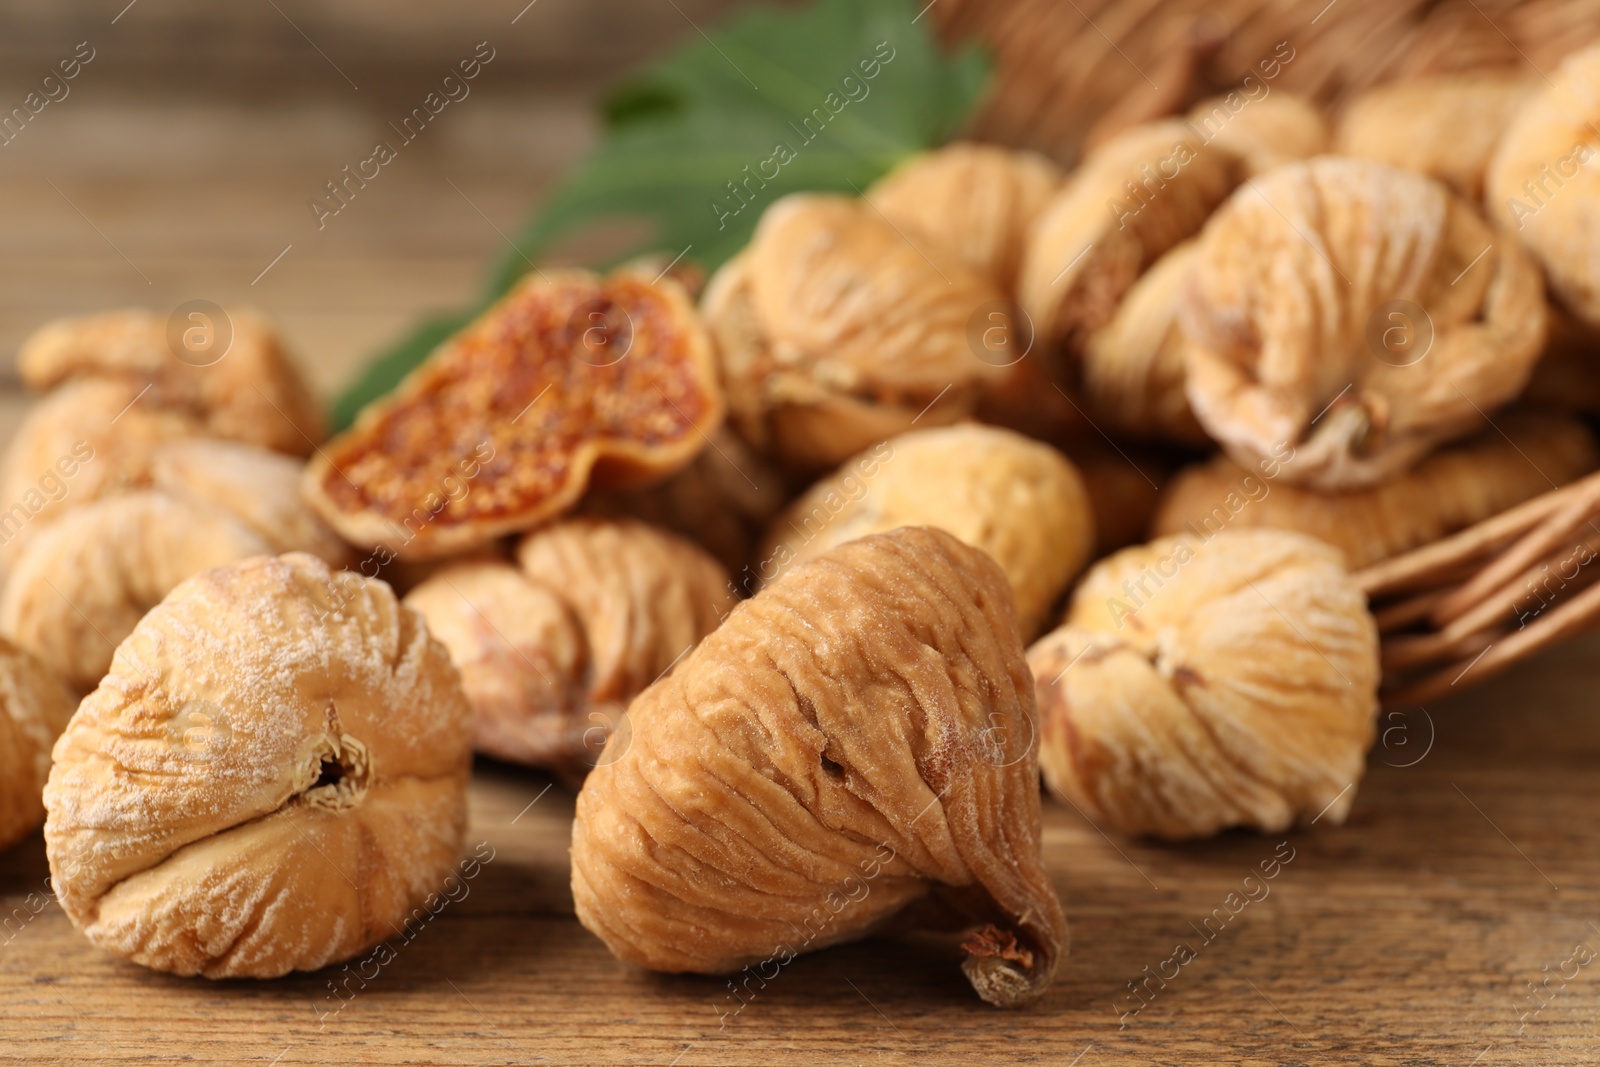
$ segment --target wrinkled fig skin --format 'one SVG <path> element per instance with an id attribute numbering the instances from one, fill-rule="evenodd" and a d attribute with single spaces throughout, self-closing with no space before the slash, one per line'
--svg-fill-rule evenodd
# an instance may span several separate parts
<path id="1" fill-rule="evenodd" d="M 1596 121 L 1600 114 L 1600 44 L 1595 44 L 1569 55 L 1550 79 L 1544 80 L 1515 113 L 1490 162 L 1486 182 L 1486 206 L 1492 216 L 1538 258 L 1558 299 L 1591 327 L 1600 327 L 1600 258 L 1595 254 L 1600 231 L 1600 138 Z"/>
<path id="2" fill-rule="evenodd" d="M 477 749 L 498 758 L 545 768 L 575 787 L 595 764 L 628 703 L 716 626 L 736 602 L 725 570 L 691 542 L 634 520 L 570 519 L 525 536 L 517 547 L 517 566 L 499 562 L 471 562 L 448 566 L 409 592 L 405 603 L 422 613 L 459 668 L 473 710 Z"/>
<path id="3" fill-rule="evenodd" d="M 732 427 L 753 447 L 788 469 L 813 472 L 830 468 L 872 444 L 912 426 L 950 424 L 971 413 L 984 390 L 1000 385 L 1009 372 L 981 358 L 982 346 L 973 340 L 973 322 L 984 322 L 991 309 L 1010 325 L 1001 290 L 937 241 L 912 242 L 861 199 L 798 193 L 781 199 L 764 213 L 748 248 L 718 270 L 702 299 L 702 314 L 716 343 Z"/>
<path id="4" fill-rule="evenodd" d="M 1080 584 L 1064 624 L 1029 649 L 1041 721 L 1040 762 L 1048 788 L 1100 825 L 1122 832 L 1175 840 L 1202 837 L 1237 825 L 1274 833 L 1316 819 L 1338 825 L 1348 814 L 1373 736 L 1379 668 L 1376 626 L 1334 548 L 1302 535 L 1270 529 L 1220 533 L 1208 541 L 1168 539 L 1125 550 L 1100 563 Z"/>
<path id="5" fill-rule="evenodd" d="M 1284 480 L 1329 490 L 1371 485 L 1398 475 L 1438 444 L 1482 427 L 1484 416 L 1516 396 L 1527 382 L 1546 335 L 1547 311 L 1538 269 L 1513 242 L 1499 239 L 1469 204 L 1432 179 L 1365 160 L 1323 157 L 1274 170 L 1236 192 L 1205 226 L 1183 310 L 1189 400 L 1202 426 L 1242 465 L 1250 468 L 1292 446 L 1296 459 L 1284 467 Z M 1419 340 L 1431 323 L 1432 340 L 1423 355 L 1386 348 L 1387 322 Z M 1424 311 L 1392 311 L 1392 301 L 1407 301 Z"/>
<path id="6" fill-rule="evenodd" d="M 1339 549 L 1350 569 L 1358 569 L 1421 546 L 1478 523 L 1600 467 L 1600 457 L 1593 434 L 1578 420 L 1554 413 L 1515 410 L 1496 419 L 1496 426 L 1471 439 L 1438 449 L 1400 477 L 1369 488 L 1331 493 L 1276 483 L 1221 456 L 1179 472 L 1166 487 L 1150 531 L 1156 536 L 1258 527 L 1292 530 L 1316 537 Z"/>
<path id="7" fill-rule="evenodd" d="M 47 849 L 55 889 L 68 916 L 97 946 L 145 966 L 182 975 L 267 978 L 345 960 L 395 933 L 456 866 L 465 831 L 470 752 L 469 711 L 447 653 L 384 584 L 330 568 L 307 554 L 288 554 L 211 570 L 184 583 L 144 618 L 118 650 L 111 672 L 80 706 L 57 746 L 45 796 Z"/>
<path id="8" fill-rule="evenodd" d="M 1189 125 L 1203 142 L 1241 158 L 1248 175 L 1255 176 L 1287 163 L 1316 156 L 1327 151 L 1330 137 L 1327 125 L 1318 109 L 1307 98 L 1282 91 L 1273 91 L 1268 96 L 1251 99 L 1237 92 L 1204 100 L 1191 109 L 1188 116 Z"/>
<path id="9" fill-rule="evenodd" d="M 1051 447 L 1007 430 L 974 424 L 912 431 L 873 447 L 818 482 L 775 520 L 760 554 L 760 578 L 770 579 L 791 565 L 859 537 L 909 525 L 933 525 L 982 550 L 999 564 L 1011 586 L 1023 637 L 1036 636 L 1072 578 L 1087 563 L 1094 545 L 1095 522 L 1084 482 L 1071 462 Z"/>
<path id="10" fill-rule="evenodd" d="M 1542 83 L 1537 75 L 1477 73 L 1423 77 L 1372 88 L 1351 102 L 1338 123 L 1335 148 L 1338 154 L 1370 159 L 1426 174 L 1447 184 L 1460 195 L 1476 202 L 1483 198 L 1485 175 L 1492 155 L 1523 103 Z"/>
<path id="11" fill-rule="evenodd" d="M 45 812 L 41 797 L 50 769 L 52 745 L 72 716 L 77 700 L 33 655 L 0 638 L 0 852 L 10 848 L 44 822 Z"/>
<path id="12" fill-rule="evenodd" d="M 807 562 L 741 606 L 665 678 L 645 691 L 630 707 L 631 744 L 591 774 L 578 798 L 572 850 L 573 890 L 579 919 L 622 959 L 656 970 L 718 974 L 869 935 L 915 901 L 941 905 L 968 925 L 990 924 L 967 942 L 964 969 L 981 998 L 1005 1007 L 1033 1000 L 1047 988 L 1067 945 L 1064 915 L 1040 861 L 1040 817 L 1031 686 L 1005 580 L 990 559 L 939 530 L 907 528 L 854 541 Z"/>

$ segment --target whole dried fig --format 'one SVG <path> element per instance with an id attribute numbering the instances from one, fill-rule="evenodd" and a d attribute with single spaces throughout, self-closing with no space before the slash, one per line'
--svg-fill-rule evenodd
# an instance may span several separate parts
<path id="1" fill-rule="evenodd" d="M 1346 573 L 1336 549 L 1303 535 L 1275 530 L 1228 530 L 1206 539 L 1173 537 L 1119 552 L 1091 570 L 1076 591 L 1064 624 L 1029 649 L 1041 721 L 1040 765 L 1050 790 L 1098 823 L 1125 833 L 1176 839 L 1204 836 L 1237 825 L 1273 832 L 1316 819 L 1344 821 L 1373 735 L 1379 673 L 1377 632 L 1363 595 Z"/>
<path id="2" fill-rule="evenodd" d="M 1180 472 L 1166 487 L 1151 528 L 1155 537 L 1186 533 L 1203 537 L 1225 529 L 1266 527 L 1296 531 L 1316 537 L 1336 547 L 1353 570 L 1427 544 L 1486 519 L 1600 467 L 1600 456 L 1593 434 L 1581 423 L 1567 416 L 1513 410 L 1478 436 L 1439 449 L 1397 478 L 1369 488 L 1332 492 L 1274 483 L 1273 479 L 1243 468 L 1222 456 Z"/>
<path id="3" fill-rule="evenodd" d="M 1282 91 L 1255 97 L 1236 91 L 1204 100 L 1193 107 L 1187 117 L 1188 123 L 1203 143 L 1233 154 L 1242 160 L 1246 174 L 1254 176 L 1288 163 L 1326 153 L 1330 140 L 1329 130 L 1319 110 L 1305 97 Z"/>
<path id="4" fill-rule="evenodd" d="M 52 746 L 69 721 L 76 704 L 75 698 L 33 655 L 0 638 L 0 852 L 10 848 L 44 822 L 45 812 L 41 797 L 50 770 Z"/>
<path id="5" fill-rule="evenodd" d="M 116 647 L 146 613 L 184 579 L 202 570 L 274 550 L 270 542 L 238 517 L 216 505 L 160 492 L 139 492 L 115 496 L 69 511 L 42 535 L 28 539 L 0 595 L 0 633 L 37 656 L 55 674 L 80 693 L 93 688 L 110 665 Z"/>
<path id="6" fill-rule="evenodd" d="M 355 545 L 386 548 L 403 561 L 435 559 L 465 552 L 559 516 L 576 505 L 586 489 L 651 485 L 690 463 L 724 414 L 713 355 L 693 308 L 676 282 L 622 271 L 603 278 L 578 270 L 530 276 L 467 328 L 446 342 L 390 395 L 365 409 L 353 427 L 319 450 L 306 473 L 305 496 L 330 524 Z"/>
<path id="7" fill-rule="evenodd" d="M 608 735 L 619 727 L 626 705 L 716 626 L 736 602 L 724 569 L 692 543 L 634 520 L 569 519 L 525 536 L 516 549 L 518 566 L 495 562 L 458 564 L 444 568 L 408 593 L 406 603 L 421 613 L 457 663 L 474 715 L 477 748 L 496 757 L 551 769 L 569 782 L 579 782 L 596 761 Z"/>
<path id="8" fill-rule="evenodd" d="M 1324 157 L 1279 168 L 1238 191 L 1205 226 L 1183 311 L 1189 399 L 1202 426 L 1247 468 L 1292 447 L 1296 456 L 1280 475 L 1285 481 L 1336 489 L 1370 485 L 1397 476 L 1438 444 L 1477 428 L 1487 412 L 1514 398 L 1526 383 L 1546 334 L 1546 307 L 1537 268 L 1512 243 L 1499 239 L 1469 204 L 1432 179 L 1365 160 Z"/>
<path id="9" fill-rule="evenodd" d="M 1519 108 L 1538 85 L 1538 80 L 1519 73 L 1486 71 L 1463 74 L 1426 76 L 1374 87 L 1352 100 L 1338 122 L 1334 149 L 1338 154 L 1375 160 L 1397 167 L 1418 171 L 1442 181 L 1459 195 L 1476 202 L 1483 198 L 1485 174 L 1492 155 Z"/>
<path id="10" fill-rule="evenodd" d="M 1591 326 L 1600 326 L 1600 272 L 1595 251 L 1600 216 L 1600 168 L 1594 165 L 1600 142 L 1595 120 L 1600 91 L 1600 44 L 1592 44 L 1568 56 L 1552 78 L 1521 103 L 1494 152 L 1486 176 L 1486 204 L 1491 216 L 1512 232 L 1543 266 L 1553 291 L 1569 309 Z"/>
<path id="11" fill-rule="evenodd" d="M 578 919 L 620 958 L 656 970 L 715 974 L 782 964 L 801 952 L 863 938 L 915 903 L 924 922 L 940 908 L 952 923 L 980 926 L 965 944 L 964 971 L 981 998 L 1001 1006 L 1019 1005 L 1044 993 L 1066 949 L 1065 917 L 1040 861 L 1040 819 L 1031 686 L 1004 576 L 987 557 L 939 530 L 914 527 L 856 540 L 806 562 L 740 606 L 669 675 L 646 690 L 630 706 L 631 743 L 615 737 L 579 795 L 572 847 L 572 886 Z"/>
<path id="12" fill-rule="evenodd" d="M 134 383 L 136 392 L 149 385 L 152 395 L 143 401 L 157 407 L 176 407 L 198 417 L 212 433 L 295 455 L 308 456 L 325 433 L 320 409 L 271 327 L 259 316 L 242 310 L 224 314 L 224 321 L 184 328 L 206 330 L 205 343 L 197 352 L 169 338 L 169 320 L 147 311 L 125 310 L 50 322 L 25 341 L 18 355 L 18 370 L 28 387 L 41 391 L 81 377 L 107 378 Z"/>
<path id="13" fill-rule="evenodd" d="M 754 448 L 793 468 L 823 470 L 925 418 L 927 425 L 949 424 L 971 413 L 985 386 L 1001 383 L 1008 371 L 980 357 L 968 331 L 990 311 L 1009 325 L 1010 312 L 997 285 L 965 265 L 939 241 L 916 241 L 893 227 L 866 200 L 807 194 L 784 197 L 764 213 L 749 247 L 719 270 L 709 285 L 701 309 L 717 345 L 732 425 Z"/>
<path id="14" fill-rule="evenodd" d="M 754 587 L 753 577 L 767 582 L 797 563 L 857 538 L 910 525 L 934 525 L 983 550 L 1000 565 L 1011 586 L 1021 633 L 1035 635 L 1070 581 L 1088 561 L 1094 544 L 1094 521 L 1083 481 L 1069 460 L 1049 446 L 1004 429 L 966 424 L 908 432 L 874 446 L 815 484 L 772 523 L 753 575 L 746 574 L 744 584 Z"/>
<path id="15" fill-rule="evenodd" d="M 57 745 L 45 798 L 47 848 L 55 889 L 70 920 L 98 946 L 150 968 L 186 975 L 268 978 L 344 960 L 394 934 L 456 866 L 464 834 L 470 757 L 468 710 L 450 659 L 416 614 L 399 604 L 387 586 L 300 553 L 213 569 L 182 583 L 143 619 L 118 649 L 111 671 L 81 705 Z"/>
<path id="16" fill-rule="evenodd" d="M 964 264 L 994 281 L 1003 292 L 1013 293 L 1021 265 L 1027 230 L 1063 179 L 1061 171 L 1043 155 L 970 142 L 959 142 L 912 156 L 867 190 L 866 197 L 894 226 L 938 242 L 957 252 Z"/>

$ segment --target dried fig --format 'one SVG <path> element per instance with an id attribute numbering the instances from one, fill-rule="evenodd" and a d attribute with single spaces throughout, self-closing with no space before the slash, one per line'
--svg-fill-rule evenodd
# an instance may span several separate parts
<path id="1" fill-rule="evenodd" d="M 1570 310 L 1591 326 L 1600 326 L 1600 272 L 1595 251 L 1600 218 L 1600 167 L 1592 165 L 1600 146 L 1595 120 L 1600 92 L 1600 44 L 1593 44 L 1568 56 L 1548 83 L 1521 103 L 1494 152 L 1485 179 L 1487 209 L 1541 262 L 1554 292 Z"/>
<path id="2" fill-rule="evenodd" d="M 1055 164 L 1041 155 L 971 142 L 958 142 L 910 157 L 869 189 L 865 198 L 895 226 L 940 243 L 957 252 L 965 265 L 994 281 L 1003 292 L 1013 293 L 1021 265 L 1027 230 L 1064 178 Z"/>
<path id="3" fill-rule="evenodd" d="M 689 464 L 721 421 L 723 410 L 712 352 L 691 305 L 676 282 L 621 271 L 603 279 L 579 270 L 529 277 L 467 328 L 446 342 L 390 395 L 368 407 L 350 429 L 319 450 L 306 473 L 305 496 L 346 539 L 365 547 L 387 546 L 402 560 L 438 559 L 480 547 L 507 533 L 528 530 L 571 509 L 591 484 L 598 489 L 653 484 Z"/>
<path id="4" fill-rule="evenodd" d="M 1519 108 L 1536 87 L 1538 79 L 1511 72 L 1476 72 L 1469 74 L 1439 75 L 1417 78 L 1371 88 L 1352 100 L 1337 124 L 1335 150 L 1338 154 L 1375 160 L 1397 167 L 1418 171 L 1442 181 L 1456 193 L 1474 202 L 1483 199 L 1485 173 L 1496 147 Z"/>
<path id="5" fill-rule="evenodd" d="M 741 568 L 749 557 L 762 530 L 788 499 L 785 478 L 724 425 L 712 434 L 706 448 L 687 467 L 658 485 L 643 489 L 591 493 L 579 509 L 586 514 L 607 517 L 633 517 L 686 536 L 704 548 L 730 572 Z"/>
<path id="6" fill-rule="evenodd" d="M 18 370 L 28 387 L 41 391 L 80 377 L 109 378 L 151 387 L 150 406 L 176 407 L 197 416 L 213 434 L 296 455 L 309 455 L 324 433 L 321 411 L 269 324 L 253 313 L 238 311 L 223 316 L 225 321 L 194 328 L 211 330 L 202 349 L 194 350 L 168 340 L 169 320 L 146 311 L 126 310 L 50 322 L 25 341 L 18 355 Z"/>
<path id="7" fill-rule="evenodd" d="M 421 613 L 457 663 L 474 713 L 478 749 L 496 757 L 551 769 L 570 782 L 582 781 L 631 699 L 660 676 L 719 623 L 735 603 L 726 572 L 698 546 L 634 520 L 570 519 L 527 535 L 517 547 L 518 566 L 491 562 L 447 566 L 406 595 L 406 603 Z"/>
<path id="8" fill-rule="evenodd" d="M 1094 522 L 1084 484 L 1071 462 L 1053 448 L 1002 428 L 966 424 L 908 432 L 872 447 L 814 485 L 773 522 L 762 549 L 756 575 L 747 575 L 767 582 L 796 563 L 860 537 L 909 525 L 933 525 L 984 551 L 999 564 L 1011 586 L 1022 634 L 1035 635 L 1070 581 L 1088 561 L 1094 544 Z"/>
<path id="9" fill-rule="evenodd" d="M 50 769 L 52 746 L 69 721 L 76 704 L 75 698 L 33 655 L 0 638 L 0 852 L 10 848 L 44 822 L 45 812 L 41 797 Z"/>
<path id="10" fill-rule="evenodd" d="M 385 585 L 297 553 L 209 570 L 181 584 L 143 619 L 118 649 L 111 671 L 80 706 L 59 742 L 45 795 L 47 852 L 58 897 L 70 920 L 98 946 L 147 967 L 184 975 L 268 978 L 344 960 L 394 934 L 457 864 L 465 830 L 470 741 L 467 705 L 446 652 Z"/>
<path id="11" fill-rule="evenodd" d="M 752 446 L 788 466 L 806 470 L 825 469 L 925 418 L 927 425 L 949 424 L 970 413 L 986 386 L 1001 383 L 1007 370 L 980 358 L 968 335 L 973 322 L 992 310 L 1007 325 L 1011 315 L 999 289 L 937 241 L 912 242 L 864 201 L 835 196 L 793 195 L 776 202 L 763 216 L 748 249 L 719 269 L 709 285 L 701 308 L 717 345 L 733 426 Z"/>
<path id="12" fill-rule="evenodd" d="M 139 492 L 115 496 L 69 511 L 42 536 L 28 538 L 0 595 L 0 632 L 38 657 L 51 671 L 80 693 L 93 688 L 108 669 L 116 646 L 144 615 L 184 579 L 204 569 L 273 551 L 272 544 L 238 517 L 216 505 L 160 492 Z"/>
<path id="13" fill-rule="evenodd" d="M 1546 334 L 1546 307 L 1537 269 L 1517 247 L 1497 237 L 1469 204 L 1432 179 L 1366 160 L 1324 157 L 1280 168 L 1242 188 L 1209 221 L 1202 236 L 1183 313 L 1189 399 L 1201 424 L 1246 468 L 1292 447 L 1296 458 L 1282 470 L 1284 481 L 1333 489 L 1375 484 L 1402 473 L 1436 445 L 1479 427 L 1484 414 L 1515 397 L 1527 381 Z"/>
<path id="14" fill-rule="evenodd" d="M 1038 338 L 1080 350 L 1091 334 L 1107 325 L 1138 278 L 1167 251 L 1198 232 L 1208 216 L 1243 179 L 1242 163 L 1232 153 L 1208 148 L 1187 123 L 1173 120 L 1132 128 L 1094 151 L 1048 204 L 1031 230 L 1018 288 L 1020 301 Z"/>
<path id="15" fill-rule="evenodd" d="M 1169 538 L 1119 552 L 1093 568 L 1076 590 L 1065 623 L 1029 649 L 1041 721 L 1040 763 L 1049 789 L 1098 823 L 1122 832 L 1182 840 L 1244 825 L 1271 832 L 1323 818 L 1335 824 L 1346 818 L 1373 734 L 1379 673 L 1376 625 L 1334 548 L 1306 536 L 1277 530 L 1228 530 L 1207 539 Z"/>
<path id="16" fill-rule="evenodd" d="M 1462 530 L 1600 467 L 1600 456 L 1592 433 L 1575 418 L 1514 410 L 1478 436 L 1439 449 L 1397 478 L 1369 488 L 1330 493 L 1277 483 L 1221 457 L 1179 473 L 1165 490 L 1151 530 L 1158 537 L 1186 532 L 1200 538 L 1227 528 L 1267 527 L 1297 531 L 1316 537 L 1340 549 L 1349 568 L 1358 569 Z"/>
<path id="17" fill-rule="evenodd" d="M 1236 91 L 1202 101 L 1188 113 L 1188 123 L 1203 143 L 1233 154 L 1243 161 L 1245 173 L 1252 176 L 1264 173 L 1284 164 L 1323 154 L 1328 150 L 1330 134 L 1319 109 L 1304 97 L 1281 91 L 1255 97 Z"/>
<path id="18" fill-rule="evenodd" d="M 952 922 L 978 925 L 962 967 L 981 998 L 1004 1007 L 1033 1000 L 1047 988 L 1066 949 L 1066 920 L 1040 861 L 1040 819 L 1031 686 L 1004 576 L 987 557 L 939 530 L 914 527 L 852 541 L 805 563 L 740 606 L 669 675 L 643 692 L 630 707 L 631 744 L 615 737 L 579 795 L 572 847 L 572 885 L 578 919 L 623 960 L 656 970 L 717 974 L 784 964 L 800 952 L 867 937 L 914 903 L 921 918 L 941 908 Z"/>

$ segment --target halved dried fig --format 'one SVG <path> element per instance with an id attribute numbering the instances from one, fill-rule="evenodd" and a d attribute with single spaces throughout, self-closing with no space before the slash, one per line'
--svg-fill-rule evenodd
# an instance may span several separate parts
<path id="1" fill-rule="evenodd" d="M 1518 238 L 1542 264 L 1553 291 L 1569 309 L 1591 326 L 1600 326 L 1600 264 L 1595 253 L 1600 225 L 1600 167 L 1594 164 L 1600 149 L 1600 132 L 1595 122 L 1600 91 L 1600 44 L 1592 44 L 1567 56 L 1553 77 L 1522 102 L 1496 148 L 1486 175 L 1486 205 L 1492 217 Z"/>
<path id="2" fill-rule="evenodd" d="M 1052 447 L 997 427 L 966 424 L 908 432 L 874 446 L 815 484 L 784 511 L 770 527 L 753 575 L 747 567 L 747 587 L 773 579 L 794 565 L 856 538 L 909 525 L 937 526 L 985 552 L 1001 566 L 1011 586 L 1021 631 L 1028 638 L 1037 633 L 1070 581 L 1090 559 L 1096 528 L 1084 484 L 1073 464 Z"/>
<path id="3" fill-rule="evenodd" d="M 422 614 L 462 670 L 465 691 L 474 709 L 478 750 L 497 757 L 550 769 L 569 782 L 579 782 L 597 760 L 608 736 L 618 728 L 626 705 L 716 626 L 736 602 L 725 571 L 697 546 L 635 520 L 570 519 L 526 535 L 516 549 L 518 567 L 492 561 L 447 566 L 412 590 L 405 602 Z"/>
<path id="4" fill-rule="evenodd" d="M 59 742 L 44 799 L 49 813 L 45 834 L 55 889 L 70 920 L 98 946 L 148 967 L 190 976 L 268 978 L 344 960 L 394 934 L 432 892 L 441 892 L 463 845 L 470 757 L 468 709 L 447 654 L 415 613 L 399 604 L 387 586 L 298 553 L 210 570 L 181 584 L 120 645 L 110 673 L 80 706 Z"/>
<path id="5" fill-rule="evenodd" d="M 1335 150 L 1338 154 L 1369 159 L 1420 172 L 1440 180 L 1466 199 L 1477 201 L 1483 199 L 1485 174 L 1496 148 L 1520 107 L 1540 84 L 1538 77 L 1512 72 L 1482 72 L 1421 77 L 1374 87 L 1352 100 L 1337 124 Z"/>
<path id="6" fill-rule="evenodd" d="M 559 516 L 576 504 L 586 489 L 652 484 L 691 462 L 723 417 L 711 347 L 678 283 L 622 271 L 603 278 L 578 270 L 530 277 L 439 349 L 389 396 L 366 408 L 353 427 L 319 450 L 306 473 L 305 496 L 333 527 L 358 546 L 388 546 L 400 560 L 434 559 L 464 552 Z"/>
<path id="7" fill-rule="evenodd" d="M 211 433 L 295 455 L 307 456 L 325 434 L 320 409 L 268 322 L 248 311 L 225 312 L 223 320 L 184 328 L 205 330 L 206 345 L 194 351 L 169 337 L 169 320 L 147 311 L 125 310 L 51 322 L 26 339 L 18 355 L 18 370 L 28 387 L 41 391 L 84 376 L 135 383 L 136 392 L 149 385 L 151 394 L 143 402 L 151 406 L 179 408 L 202 420 Z"/>
<path id="8" fill-rule="evenodd" d="M 1338 489 L 1375 484 L 1403 472 L 1435 446 L 1479 427 L 1484 414 L 1514 398 L 1526 383 L 1545 337 L 1547 314 L 1539 271 L 1513 243 L 1499 239 L 1468 203 L 1431 178 L 1364 160 L 1324 157 L 1279 168 L 1238 191 L 1204 228 L 1184 312 L 1189 399 L 1201 424 L 1246 468 L 1292 447 L 1296 458 L 1280 474 L 1285 481 Z"/>
<path id="9" fill-rule="evenodd" d="M 1360 590 L 1345 572 L 1337 550 L 1310 537 L 1278 530 L 1228 530 L 1208 538 L 1169 538 L 1119 552 L 1092 569 L 1075 592 L 1065 623 L 1029 649 L 1041 721 L 1040 763 L 1049 789 L 1100 824 L 1121 832 L 1175 839 L 1203 836 L 1237 825 L 1273 832 L 1318 819 L 1340 824 L 1350 808 L 1374 729 L 1379 672 L 1377 630 Z"/>
<path id="10" fill-rule="evenodd" d="M 0 638 L 0 851 L 5 851 L 43 823 L 45 812 L 41 797 L 50 770 L 52 745 L 70 720 L 77 700 L 33 655 Z"/>
<path id="11" fill-rule="evenodd" d="M 865 937 L 918 901 L 979 930 L 967 943 L 963 968 L 979 996 L 1002 1007 L 1025 1003 L 1045 992 L 1066 949 L 1066 920 L 1040 860 L 1040 820 L 1032 690 L 1004 576 L 985 555 L 941 531 L 913 527 L 856 540 L 808 561 L 739 607 L 673 671 L 633 701 L 629 743 L 616 736 L 579 795 L 572 847 L 572 888 L 579 920 L 623 960 L 656 970 L 712 974 L 767 967 L 806 951 Z"/>
<path id="12" fill-rule="evenodd" d="M 1272 477 L 1242 468 L 1224 456 L 1179 472 L 1165 490 L 1151 529 L 1154 537 L 1186 533 L 1203 538 L 1224 529 L 1264 527 L 1298 531 L 1338 547 L 1350 569 L 1358 569 L 1462 530 L 1600 467 L 1600 456 L 1593 434 L 1578 420 L 1550 413 L 1516 410 L 1496 419 L 1496 425 L 1469 439 L 1443 447 L 1397 478 L 1369 488 L 1333 492 L 1276 483 Z"/>
<path id="13" fill-rule="evenodd" d="M 965 265 L 944 244 L 899 232 L 865 200 L 802 193 L 779 200 L 763 215 L 749 247 L 721 268 L 709 284 L 701 309 L 716 341 L 733 427 L 755 448 L 794 468 L 817 470 L 833 466 L 866 447 L 924 420 L 926 425 L 949 424 L 971 413 L 984 388 L 1002 382 L 1007 369 L 981 358 L 982 348 L 968 336 L 993 311 L 1003 326 L 1011 322 L 1010 309 L 996 284 Z"/>
<path id="14" fill-rule="evenodd" d="M 1003 292 L 1013 293 L 1022 261 L 1027 231 L 1063 179 L 1062 171 L 1043 155 L 972 142 L 959 142 L 912 156 L 867 190 L 865 198 L 895 226 L 939 242 L 958 253 L 964 264 L 993 280 Z"/>

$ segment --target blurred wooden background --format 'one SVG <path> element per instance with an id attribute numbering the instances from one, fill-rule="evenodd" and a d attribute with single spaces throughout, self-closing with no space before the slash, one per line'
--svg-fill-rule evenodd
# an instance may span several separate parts
<path id="1" fill-rule="evenodd" d="M 18 406 L 14 351 L 30 330 L 50 317 L 126 305 L 171 309 L 189 298 L 255 306 L 277 319 L 324 396 L 347 380 L 365 356 L 425 312 L 457 306 L 472 296 L 491 260 L 550 185 L 593 141 L 592 103 L 618 73 L 669 47 L 735 6 L 730 0 L 478 0 L 445 4 L 408 0 L 253 0 L 226 4 L 189 0 L 26 0 L 0 5 L 0 114 L 8 113 L 82 41 L 96 51 L 63 100 L 47 105 L 0 153 L 0 422 L 8 431 Z M 368 157 L 377 140 L 485 40 L 496 52 L 464 100 L 451 105 L 320 232 L 306 203 L 345 167 Z M 289 245 L 293 248 L 255 284 L 251 283 Z"/>

